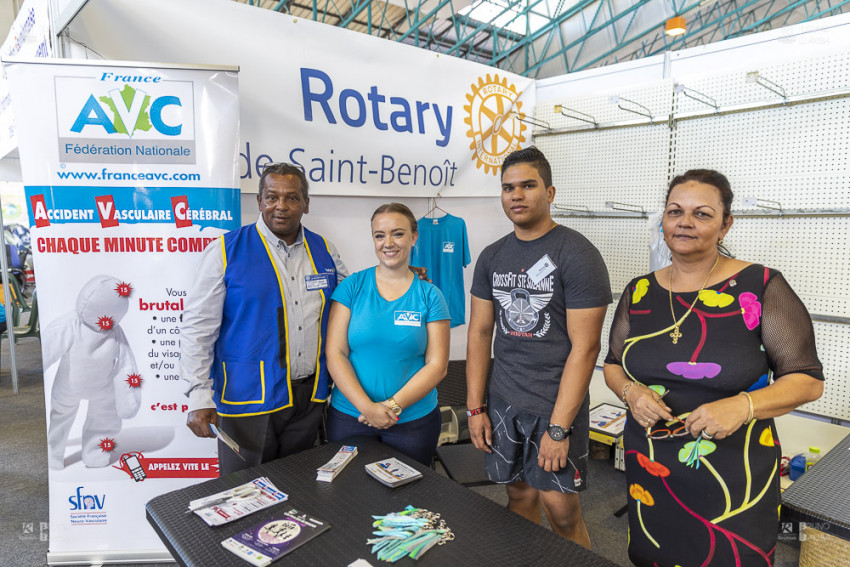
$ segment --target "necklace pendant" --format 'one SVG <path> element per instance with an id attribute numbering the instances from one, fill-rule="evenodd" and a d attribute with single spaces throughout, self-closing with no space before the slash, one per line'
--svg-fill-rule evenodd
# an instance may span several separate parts
<path id="1" fill-rule="evenodd" d="M 677 325 L 669 335 L 672 339 L 672 344 L 676 344 L 678 343 L 678 339 L 684 335 L 679 331 L 679 329 Z"/>

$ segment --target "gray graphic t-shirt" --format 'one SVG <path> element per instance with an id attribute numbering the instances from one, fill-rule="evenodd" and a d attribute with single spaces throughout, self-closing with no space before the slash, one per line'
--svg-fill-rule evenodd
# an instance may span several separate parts
<path id="1" fill-rule="evenodd" d="M 583 235 L 559 224 L 543 236 L 533 241 L 521 241 L 512 232 L 489 246 L 479 256 L 475 269 L 471 291 L 472 295 L 493 302 L 495 320 L 494 365 L 490 388 L 492 394 L 532 414 L 548 418 L 553 410 L 563 369 L 571 348 L 566 326 L 566 310 L 605 306 L 612 302 L 611 289 L 606 266 L 599 252 Z"/>

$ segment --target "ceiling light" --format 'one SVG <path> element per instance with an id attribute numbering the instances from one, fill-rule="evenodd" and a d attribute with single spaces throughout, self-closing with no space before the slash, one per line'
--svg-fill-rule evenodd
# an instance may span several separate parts
<path id="1" fill-rule="evenodd" d="M 686 22 L 683 16 L 677 16 L 667 20 L 665 26 L 665 34 L 672 36 L 677 36 L 686 33 Z"/>

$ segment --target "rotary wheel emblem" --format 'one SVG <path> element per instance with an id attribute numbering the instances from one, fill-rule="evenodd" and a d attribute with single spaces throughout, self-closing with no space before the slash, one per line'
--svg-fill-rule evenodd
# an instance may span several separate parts
<path id="1" fill-rule="evenodd" d="M 470 93 L 465 96 L 469 104 L 463 106 L 466 113 L 464 121 L 469 127 L 467 135 L 472 141 L 469 148 L 474 151 L 472 159 L 477 161 L 477 168 L 483 167 L 485 172 L 497 175 L 504 159 L 508 154 L 516 150 L 525 139 L 523 135 L 526 126 L 516 118 L 521 115 L 522 102 L 517 99 L 522 93 L 516 91 L 515 85 L 508 86 L 507 80 L 496 75 L 492 77 L 488 74 L 485 79 L 479 77 L 478 84 L 472 84 Z"/>

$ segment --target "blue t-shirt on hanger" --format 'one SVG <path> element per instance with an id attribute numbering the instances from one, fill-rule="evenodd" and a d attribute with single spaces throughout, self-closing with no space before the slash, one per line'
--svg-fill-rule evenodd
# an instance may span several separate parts
<path id="1" fill-rule="evenodd" d="M 463 268 L 471 263 L 465 220 L 447 213 L 444 217 L 434 218 L 422 217 L 418 222 L 418 239 L 412 251 L 410 261 L 411 265 L 427 267 L 428 276 L 441 291 L 446 299 L 451 316 L 451 328 L 465 324 L 465 301 Z"/>

